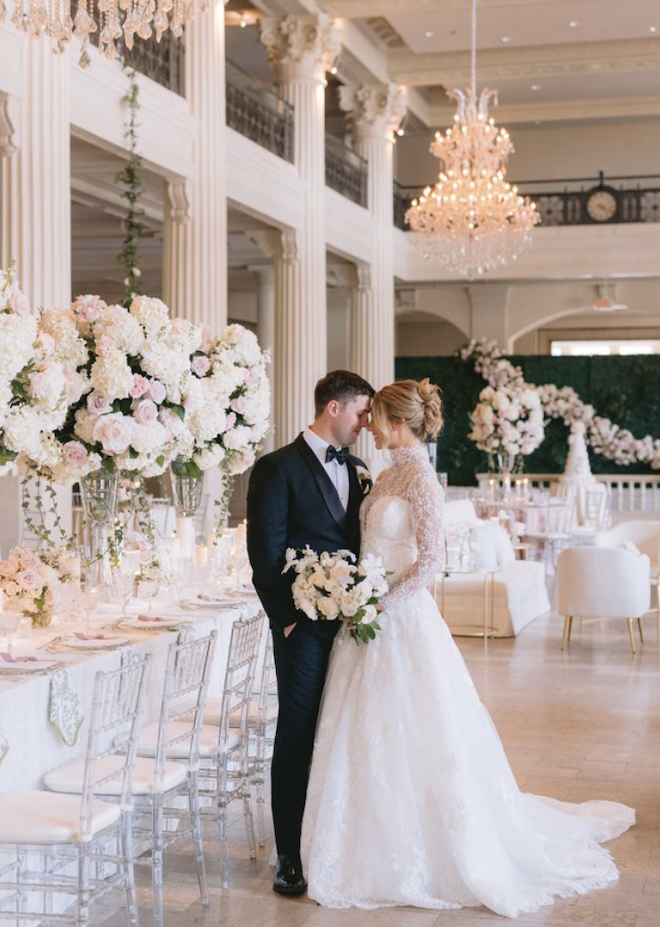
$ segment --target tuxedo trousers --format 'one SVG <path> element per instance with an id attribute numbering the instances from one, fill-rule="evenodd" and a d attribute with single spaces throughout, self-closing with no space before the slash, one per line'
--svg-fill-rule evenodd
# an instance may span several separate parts
<path id="1" fill-rule="evenodd" d="M 271 796 L 276 845 L 278 853 L 299 854 L 301 830 L 317 721 L 334 634 L 309 631 L 299 622 L 287 638 L 279 630 L 273 633 L 274 655 L 277 679 L 279 711 L 271 767 Z"/>

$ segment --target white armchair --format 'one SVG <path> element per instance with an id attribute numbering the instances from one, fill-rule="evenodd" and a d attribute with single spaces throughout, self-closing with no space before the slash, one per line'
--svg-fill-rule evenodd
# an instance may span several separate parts
<path id="1" fill-rule="evenodd" d="M 656 600 L 658 627 L 660 633 L 660 521 L 654 520 L 633 520 L 620 521 L 620 523 L 608 530 L 599 532 L 596 536 L 595 543 L 597 547 L 620 547 L 627 541 L 635 545 L 640 552 L 648 556 L 650 563 L 650 582 L 656 586 Z"/>
<path id="2" fill-rule="evenodd" d="M 470 546 L 477 562 L 474 572 L 441 574 L 435 585 L 436 601 L 453 635 L 471 634 L 476 625 L 483 625 L 484 595 L 489 594 L 492 624 L 491 633 L 496 637 L 515 637 L 526 625 L 550 609 L 543 564 L 515 559 L 515 553 L 506 533 L 501 527 L 478 518 L 471 500 L 464 499 L 446 503 L 444 507 L 444 531 L 449 534 L 461 526 L 470 532 Z M 488 570 L 493 579 L 486 582 L 481 570 Z"/>
<path id="3" fill-rule="evenodd" d="M 564 550 L 559 554 L 557 566 L 558 596 L 558 612 L 565 617 L 561 649 L 569 643 L 573 618 L 627 618 L 632 653 L 636 653 L 633 620 L 637 619 L 641 644 L 644 642 L 641 618 L 650 608 L 650 567 L 648 555 L 630 552 L 626 550 L 600 547 L 583 547 Z"/>

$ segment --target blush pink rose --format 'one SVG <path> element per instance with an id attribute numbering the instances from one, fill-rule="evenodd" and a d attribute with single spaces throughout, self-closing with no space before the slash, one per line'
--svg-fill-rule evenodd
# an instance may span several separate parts
<path id="1" fill-rule="evenodd" d="M 43 587 L 43 579 L 35 569 L 27 568 L 17 575 L 16 580 L 20 588 L 29 591 L 34 591 Z"/>
<path id="2" fill-rule="evenodd" d="M 18 584 L 13 580 L 7 580 L 2 584 L 2 588 L 5 595 L 9 597 L 14 597 L 18 595 L 20 591 Z"/>
<path id="3" fill-rule="evenodd" d="M 79 296 L 71 306 L 81 321 L 89 323 L 93 322 L 98 319 L 102 309 L 106 307 L 105 303 L 99 296 L 87 294 Z"/>
<path id="4" fill-rule="evenodd" d="M 76 465 L 84 464 L 88 458 L 88 453 L 84 446 L 79 441 L 70 441 L 65 444 L 63 448 L 65 457 L 68 463 Z"/>
<path id="5" fill-rule="evenodd" d="M 191 362 L 191 370 L 199 377 L 203 377 L 209 370 L 211 366 L 210 360 L 205 355 L 196 355 Z"/>
<path id="6" fill-rule="evenodd" d="M 158 410 L 156 405 L 151 399 L 144 399 L 138 403 L 133 413 L 136 421 L 142 424 L 149 424 L 157 420 Z"/>
<path id="7" fill-rule="evenodd" d="M 245 397 L 241 396 L 231 401 L 230 406 L 231 409 L 238 414 L 243 414 L 245 410 Z"/>
<path id="8" fill-rule="evenodd" d="M 164 384 L 157 380 L 150 381 L 148 396 L 154 402 L 158 404 L 162 403 L 166 396 L 166 390 Z"/>
<path id="9" fill-rule="evenodd" d="M 18 315 L 24 316 L 29 314 L 29 306 L 27 298 L 15 284 L 11 284 L 5 294 L 6 306 Z"/>
<path id="10" fill-rule="evenodd" d="M 87 406 L 90 412 L 97 415 L 103 415 L 112 411 L 112 406 L 108 398 L 98 391 L 92 391 L 87 398 Z"/>
<path id="11" fill-rule="evenodd" d="M 128 394 L 133 398 L 140 398 L 149 392 L 151 384 L 148 379 L 138 374 L 135 374 L 133 380 L 133 385 Z"/>
<path id="12" fill-rule="evenodd" d="M 124 453 L 129 447 L 132 435 L 131 421 L 121 413 L 110 413 L 99 417 L 94 426 L 93 433 L 94 440 L 100 442 L 104 453 L 110 456 Z"/>

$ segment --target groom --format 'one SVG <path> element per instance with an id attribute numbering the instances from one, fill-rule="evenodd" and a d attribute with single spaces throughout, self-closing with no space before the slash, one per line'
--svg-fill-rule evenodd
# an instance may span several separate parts
<path id="1" fill-rule="evenodd" d="M 374 391 L 367 381 L 349 371 L 335 370 L 320 379 L 315 388 L 315 420 L 294 442 L 258 459 L 250 479 L 247 503 L 247 542 L 255 587 L 269 619 L 272 632 L 278 688 L 279 712 L 271 769 L 272 807 L 278 857 L 273 889 L 281 894 L 298 895 L 306 890 L 300 858 L 300 837 L 316 724 L 330 650 L 340 622 L 313 622 L 295 608 L 291 590 L 293 571 L 282 576 L 286 549 L 309 546 L 318 553 L 347 549 L 358 555 L 360 543 L 359 507 L 371 484 L 365 470 L 360 476 L 356 468 L 365 466 L 348 452 L 347 445 L 353 444 L 367 423 Z"/>

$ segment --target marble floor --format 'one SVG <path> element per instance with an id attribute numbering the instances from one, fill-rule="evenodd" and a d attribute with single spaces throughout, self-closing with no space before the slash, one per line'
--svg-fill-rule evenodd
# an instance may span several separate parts
<path id="1" fill-rule="evenodd" d="M 626 623 L 592 623 L 575 629 L 569 651 L 560 652 L 562 621 L 553 615 L 529 625 L 516 640 L 483 642 L 475 639 L 457 640 L 482 697 L 495 720 L 521 787 L 533 792 L 574 801 L 598 798 L 619 800 L 637 808 L 638 825 L 609 846 L 621 870 L 620 882 L 612 888 L 558 903 L 531 915 L 523 915 L 513 923 L 523 927 L 660 927 L 660 650 L 654 616 L 647 619 L 647 645 L 635 656 L 631 656 Z M 229 892 L 219 890 L 218 857 L 211 839 L 208 843 L 209 874 L 212 887 L 210 908 L 203 908 L 197 900 L 197 888 L 191 852 L 169 853 L 166 869 L 166 927 L 376 927 L 490 927 L 508 922 L 483 908 L 440 913 L 412 908 L 384 909 L 373 912 L 327 910 L 305 898 L 286 899 L 272 893 L 268 863 L 272 842 L 262 849 L 256 862 L 246 859 L 241 818 L 232 820 L 232 886 Z M 108 898 L 94 911 L 94 925 L 121 927 L 127 923 L 119 898 Z M 140 875 L 141 924 L 152 924 L 145 869 Z"/>

